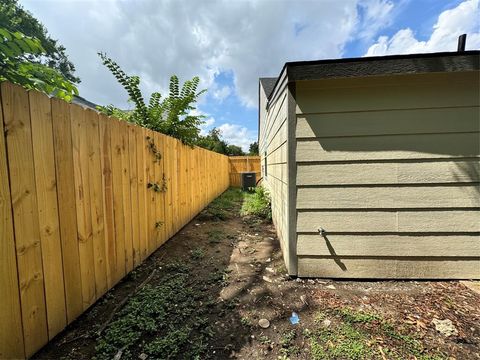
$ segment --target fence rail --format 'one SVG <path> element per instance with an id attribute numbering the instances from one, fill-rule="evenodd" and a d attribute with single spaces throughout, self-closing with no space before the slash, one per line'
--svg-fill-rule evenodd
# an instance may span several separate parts
<path id="1" fill-rule="evenodd" d="M 260 164 L 260 156 L 232 156 L 228 158 L 229 160 L 229 168 L 230 186 L 235 187 L 241 187 L 241 172 L 255 172 L 257 181 L 258 181 L 261 175 Z"/>
<path id="2" fill-rule="evenodd" d="M 229 186 L 229 166 L 227 157 L 198 147 L 192 148 L 173 138 L 105 116 L 78 106 L 3 82 L 0 91 L 0 358 L 22 358 L 31 356 L 187 223 L 202 209 Z"/>

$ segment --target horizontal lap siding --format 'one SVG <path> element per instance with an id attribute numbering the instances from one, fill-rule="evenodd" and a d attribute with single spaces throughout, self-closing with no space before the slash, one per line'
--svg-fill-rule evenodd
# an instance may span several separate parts
<path id="1" fill-rule="evenodd" d="M 288 243 L 288 182 L 287 159 L 287 91 L 283 90 L 270 102 L 267 111 L 261 111 L 260 127 L 259 146 L 261 158 L 263 184 L 270 194 L 272 201 L 272 213 L 273 221 L 280 239 L 282 249 L 287 268 L 289 269 L 289 264 L 288 255 L 291 250 Z M 266 98 L 261 88 L 260 90 L 260 108 L 266 107 Z M 267 164 L 267 173 L 265 177 L 265 159 Z"/>
<path id="2" fill-rule="evenodd" d="M 307 82 L 297 84 L 297 122 L 296 126 L 297 148 L 297 249 L 300 276 L 367 278 L 480 278 L 480 133 L 478 73 L 406 76 L 386 78 Z M 326 231 L 326 237 L 318 236 L 320 226 Z"/>

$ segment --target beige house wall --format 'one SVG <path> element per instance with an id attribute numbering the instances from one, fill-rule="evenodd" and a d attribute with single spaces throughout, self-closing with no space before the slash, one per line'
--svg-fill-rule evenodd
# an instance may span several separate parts
<path id="1" fill-rule="evenodd" d="M 479 72 L 474 72 L 442 73 L 317 80 L 296 82 L 296 173 L 297 245 L 295 250 L 298 257 L 298 275 L 303 277 L 376 278 L 480 278 L 480 139 Z M 270 155 L 270 162 L 282 164 L 272 177 L 280 184 L 285 177 L 284 150 L 281 155 Z M 283 188 L 270 179 L 266 183 L 273 188 L 273 198 L 284 199 Z M 327 232 L 323 237 L 317 232 L 320 227 Z M 274 124 L 273 111 L 267 124 Z M 281 112 L 283 107 L 272 105 Z M 284 121 L 283 112 L 279 119 Z"/>
<path id="2" fill-rule="evenodd" d="M 267 107 L 267 97 L 262 87 L 260 87 L 260 110 L 259 149 L 261 160 L 261 166 L 263 179 L 262 184 L 269 191 L 272 201 L 272 217 L 280 242 L 287 269 L 290 269 L 289 254 L 294 254 L 295 249 L 291 249 L 289 245 L 288 226 L 288 190 L 287 151 L 287 118 L 288 96 L 286 87 L 284 83 Z"/>

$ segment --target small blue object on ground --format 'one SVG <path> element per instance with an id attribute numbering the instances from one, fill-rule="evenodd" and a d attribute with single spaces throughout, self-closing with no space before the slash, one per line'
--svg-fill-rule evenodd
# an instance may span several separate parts
<path id="1" fill-rule="evenodd" d="M 290 321 L 292 325 L 298 324 L 300 321 L 298 314 L 294 312 L 292 312 L 292 316 L 290 317 Z"/>

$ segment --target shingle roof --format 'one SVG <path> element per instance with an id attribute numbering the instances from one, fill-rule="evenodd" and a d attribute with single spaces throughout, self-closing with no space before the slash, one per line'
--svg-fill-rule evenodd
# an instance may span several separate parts
<path id="1" fill-rule="evenodd" d="M 269 98 L 274 88 L 277 78 L 275 77 L 263 77 L 265 78 L 260 78 L 259 80 L 266 94 L 267 98 Z"/>

